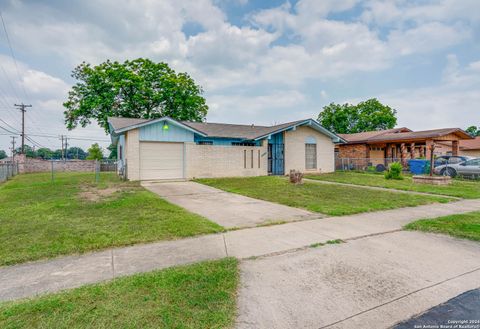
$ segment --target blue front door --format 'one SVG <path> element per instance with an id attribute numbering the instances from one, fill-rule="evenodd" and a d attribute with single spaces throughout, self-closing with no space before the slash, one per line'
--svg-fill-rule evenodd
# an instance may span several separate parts
<path id="1" fill-rule="evenodd" d="M 269 143 L 268 146 L 268 170 L 269 174 L 276 175 L 284 175 L 284 144 L 273 144 Z"/>

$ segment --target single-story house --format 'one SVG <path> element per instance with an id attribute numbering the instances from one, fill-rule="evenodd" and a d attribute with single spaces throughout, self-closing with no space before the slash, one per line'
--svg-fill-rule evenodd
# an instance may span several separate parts
<path id="1" fill-rule="evenodd" d="M 120 118 L 113 117 L 108 120 L 112 143 L 117 146 L 119 170 L 131 180 L 191 179 L 196 178 L 246 176 L 279 175 L 288 174 L 291 169 L 299 170 L 303 172 L 334 172 L 334 151 L 336 143 L 345 142 L 342 138 L 329 131 L 312 119 L 301 120 L 272 126 L 242 125 L 202 122 L 178 121 L 168 117 L 148 120 L 144 119 Z"/>
<path id="2" fill-rule="evenodd" d="M 480 136 L 470 140 L 464 140 L 460 141 L 460 155 L 470 156 L 475 157 L 480 157 Z"/>
<path id="3" fill-rule="evenodd" d="M 399 161 L 405 164 L 408 159 L 428 156 L 427 150 L 429 150 L 431 145 L 435 145 L 434 154 L 440 155 L 445 153 L 445 145 L 448 145 L 453 155 L 458 155 L 460 151 L 460 143 L 473 139 L 470 135 L 460 128 L 450 128 L 420 131 L 413 131 L 405 127 L 386 130 L 372 131 L 353 134 L 338 134 L 346 142 L 337 146 L 336 152 L 339 159 L 350 159 L 366 163 L 363 165 L 377 165 L 381 164 L 385 165 L 393 161 Z"/>

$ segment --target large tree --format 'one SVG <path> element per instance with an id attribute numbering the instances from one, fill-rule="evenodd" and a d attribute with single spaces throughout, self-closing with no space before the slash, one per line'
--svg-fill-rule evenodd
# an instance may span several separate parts
<path id="1" fill-rule="evenodd" d="M 87 155 L 87 151 L 86 153 L 82 148 L 78 147 L 69 147 L 66 153 L 67 159 L 78 159 L 85 160 Z"/>
<path id="2" fill-rule="evenodd" d="M 4 159 L 7 158 L 7 154 L 4 150 L 0 150 L 0 159 Z"/>
<path id="3" fill-rule="evenodd" d="M 88 160 L 102 160 L 104 156 L 101 148 L 98 143 L 95 143 L 91 145 L 91 146 L 88 150 L 88 154 L 86 158 Z"/>
<path id="4" fill-rule="evenodd" d="M 377 99 L 373 98 L 366 101 L 361 102 L 356 105 L 346 103 L 344 104 L 338 104 L 332 103 L 324 107 L 317 118 L 321 125 L 333 132 L 341 134 L 356 133 L 368 131 L 389 129 L 394 128 L 397 122 L 396 110 L 380 103 Z"/>
<path id="5" fill-rule="evenodd" d="M 107 61 L 97 66 L 93 66 L 84 62 L 76 67 L 71 74 L 78 81 L 69 92 L 68 99 L 63 105 L 66 109 L 65 113 L 65 121 L 68 129 L 72 129 L 80 125 L 84 127 L 94 120 L 108 132 L 107 117 L 112 116 L 151 119 L 166 116 L 181 120 L 202 121 L 206 116 L 208 110 L 202 88 L 186 73 L 177 73 L 165 63 L 156 63 L 148 59 L 139 58 L 131 61 L 127 61 L 123 63 Z"/>
<path id="6" fill-rule="evenodd" d="M 468 127 L 465 131 L 471 135 L 471 136 L 475 137 L 480 136 L 480 127 L 473 126 L 469 126 L 471 127 Z"/>

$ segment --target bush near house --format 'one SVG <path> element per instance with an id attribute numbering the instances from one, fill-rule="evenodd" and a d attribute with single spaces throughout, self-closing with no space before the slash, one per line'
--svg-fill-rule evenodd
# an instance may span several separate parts
<path id="1" fill-rule="evenodd" d="M 402 164 L 398 162 L 393 162 L 389 167 L 388 171 L 385 172 L 385 178 L 389 180 L 393 179 L 396 180 L 403 180 L 402 172 L 403 168 Z"/>

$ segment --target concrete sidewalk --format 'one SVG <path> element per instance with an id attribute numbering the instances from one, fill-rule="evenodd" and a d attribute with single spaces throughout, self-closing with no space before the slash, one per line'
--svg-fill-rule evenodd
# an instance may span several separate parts
<path id="1" fill-rule="evenodd" d="M 296 328 L 389 328 L 399 322 L 421 313 L 466 291 L 480 287 L 480 244 L 472 241 L 455 239 L 448 236 L 406 231 L 402 231 L 355 240 L 346 243 L 306 249 L 295 253 L 242 261 L 241 266 L 241 284 L 238 294 L 238 315 L 236 329 L 271 328 L 281 329 Z M 444 314 L 446 318 L 454 320 L 450 315 Z"/>
<path id="2" fill-rule="evenodd" d="M 242 258 L 282 253 L 308 246 L 314 243 L 335 239 L 355 239 L 366 236 L 399 230 L 407 223 L 420 218 L 431 218 L 465 212 L 480 210 L 480 200 L 463 200 L 456 202 L 429 205 L 348 216 L 310 220 L 266 227 L 262 227 L 233 231 L 220 234 L 120 248 L 76 256 L 72 256 L 0 268 L 0 301 L 17 299 L 47 292 L 52 292 L 110 279 L 121 276 L 211 259 L 218 259 L 227 256 Z"/>

